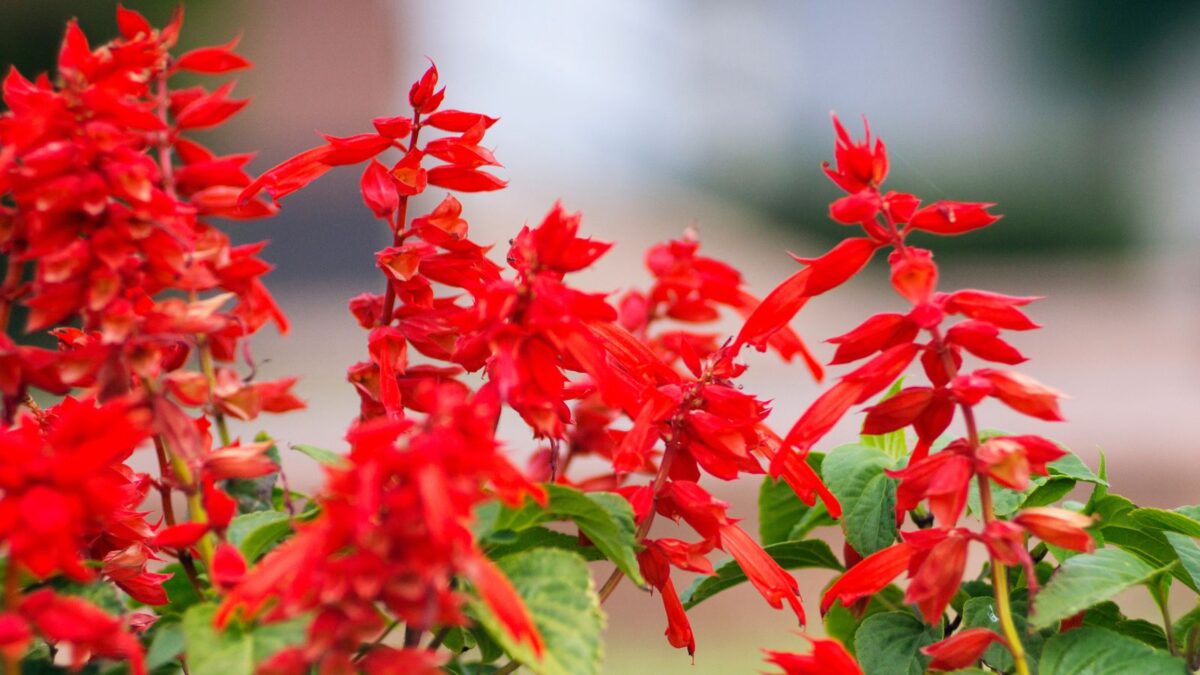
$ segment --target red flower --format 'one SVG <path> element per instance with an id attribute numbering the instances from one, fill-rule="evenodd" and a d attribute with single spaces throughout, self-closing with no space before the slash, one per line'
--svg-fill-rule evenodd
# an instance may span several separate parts
<path id="1" fill-rule="evenodd" d="M 962 630 L 950 637 L 933 644 L 921 648 L 921 652 L 933 658 L 926 668 L 937 671 L 949 671 L 967 668 L 978 662 L 989 646 L 995 642 L 1004 643 L 1004 638 L 987 628 L 972 628 Z"/>
<path id="2" fill-rule="evenodd" d="M 864 119 L 865 136 L 862 142 L 855 142 L 837 117 L 833 114 L 832 119 L 836 133 L 835 156 L 835 166 L 831 167 L 828 163 L 823 164 L 823 169 L 829 178 L 841 188 L 851 194 L 857 193 L 866 188 L 876 189 L 885 180 L 888 172 L 888 161 L 885 144 L 878 138 L 872 146 L 869 126 Z"/>
<path id="3" fill-rule="evenodd" d="M 914 553 L 912 546 L 905 542 L 901 542 L 878 551 L 852 566 L 832 584 L 823 597 L 820 608 L 822 615 L 828 612 L 834 601 L 841 601 L 842 605 L 847 607 L 859 600 L 870 596 L 883 589 L 908 568 Z"/>
<path id="4" fill-rule="evenodd" d="M 1072 550 L 1091 553 L 1095 548 L 1095 542 L 1086 529 L 1094 523 L 1092 517 L 1064 509 L 1052 507 L 1031 507 L 1024 509 L 1013 518 L 1013 522 L 1048 543 Z"/>
<path id="5" fill-rule="evenodd" d="M 862 675 L 862 671 L 855 660 L 837 640 L 814 638 L 802 633 L 801 636 L 812 644 L 812 650 L 806 654 L 799 654 L 765 650 L 767 661 L 781 668 L 785 675 Z"/>
<path id="6" fill-rule="evenodd" d="M 120 620 L 105 613 L 100 609 L 80 598 L 57 595 L 49 588 L 32 592 L 23 598 L 18 610 L 45 640 L 53 644 L 65 643 L 71 646 L 72 667 L 78 669 L 93 656 L 116 658 L 128 660 L 133 675 L 145 675 L 146 671 L 141 647 L 137 639 L 124 628 Z"/>
<path id="7" fill-rule="evenodd" d="M 908 571 L 910 582 L 905 594 L 905 602 L 917 605 L 927 624 L 936 625 L 961 583 L 966 561 L 967 548 L 970 540 L 967 531 L 959 529 L 931 529 L 902 534 L 905 543 L 914 548 Z"/>

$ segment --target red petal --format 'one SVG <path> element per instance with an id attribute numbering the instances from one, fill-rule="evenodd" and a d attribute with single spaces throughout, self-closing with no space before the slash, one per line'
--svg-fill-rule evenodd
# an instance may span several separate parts
<path id="1" fill-rule="evenodd" d="M 152 545 L 159 548 L 186 549 L 192 546 L 209 531 L 208 523 L 187 522 L 164 528 L 157 532 L 151 541 Z"/>
<path id="2" fill-rule="evenodd" d="M 840 600 L 843 606 L 848 606 L 860 599 L 874 594 L 886 587 L 898 576 L 906 570 L 913 553 L 911 546 L 905 543 L 897 543 L 871 555 L 849 569 L 832 584 L 823 597 L 820 608 L 822 615 L 826 614 L 835 600 Z"/>
<path id="3" fill-rule="evenodd" d="M 240 55 L 235 54 L 232 50 L 240 40 L 236 39 L 225 45 L 199 48 L 183 54 L 176 63 L 177 69 L 207 74 L 220 74 L 250 67 L 251 63 Z"/>
<path id="4" fill-rule="evenodd" d="M 447 131 L 459 133 L 465 132 L 482 123 L 486 129 L 499 120 L 479 113 L 466 112 L 450 109 L 434 112 L 424 120 L 423 124 Z"/>
<path id="5" fill-rule="evenodd" d="M 153 29 L 150 23 L 143 15 L 136 11 L 125 8 L 123 5 L 117 5 L 117 23 L 119 31 L 124 38 L 131 41 L 141 36 L 147 36 L 151 35 Z"/>
<path id="6" fill-rule="evenodd" d="M 396 188 L 395 182 L 386 167 L 375 159 L 371 159 L 360 180 L 360 190 L 365 202 L 378 218 L 388 218 L 395 212 L 399 204 L 399 195 Z"/>
<path id="7" fill-rule="evenodd" d="M 433 168 L 428 171 L 428 182 L 433 185 L 462 192 L 478 192 L 500 190 L 508 184 L 494 175 L 465 166 L 459 165 L 447 165 Z"/>
<path id="8" fill-rule="evenodd" d="M 506 576 L 489 560 L 481 555 L 477 555 L 470 561 L 465 570 L 468 577 L 479 592 L 482 598 L 499 620 L 514 641 L 527 643 L 536 655 L 540 658 L 544 651 L 543 641 L 524 603 Z"/>
<path id="9" fill-rule="evenodd" d="M 825 292 L 843 283 L 863 268 L 869 260 L 877 247 L 876 243 L 866 238 L 852 238 L 843 241 L 825 255 L 815 259 L 796 259 L 808 266 L 794 274 L 774 289 L 754 311 L 743 326 L 737 338 L 737 344 L 748 344 L 762 350 L 769 336 L 788 323 L 810 298 Z"/>
<path id="10" fill-rule="evenodd" d="M 997 221 L 1000 217 L 986 211 L 995 204 L 985 203 L 968 203 L 948 201 L 940 201 L 916 211 L 909 223 L 909 227 L 939 234 L 953 235 L 985 227 Z"/>
<path id="11" fill-rule="evenodd" d="M 1038 382 L 1032 378 L 1017 372 L 992 369 L 976 370 L 976 374 L 990 380 L 993 386 L 992 396 L 996 397 L 1015 410 L 1036 418 L 1051 421 L 1063 421 L 1058 406 L 1058 399 L 1062 398 L 1063 394 Z"/>
<path id="12" fill-rule="evenodd" d="M 909 425 L 926 410 L 933 398 L 933 389 L 926 387 L 914 387 L 904 389 L 886 400 L 868 409 L 861 433 L 868 435 L 876 435 L 888 433 Z"/>
<path id="13" fill-rule="evenodd" d="M 994 642 L 1004 643 L 1003 638 L 988 628 L 973 628 L 963 630 L 950 637 L 936 643 L 921 648 L 921 652 L 934 658 L 926 667 L 931 670 L 947 671 L 967 668 L 977 663 L 987 649 Z"/>
<path id="14" fill-rule="evenodd" d="M 999 337 L 999 328 L 985 321 L 967 320 L 953 326 L 946 332 L 946 342 L 959 346 L 978 357 L 987 360 L 1012 365 L 1016 365 L 1027 360 L 1020 352 Z"/>
<path id="15" fill-rule="evenodd" d="M 805 624 L 805 614 L 800 602 L 798 585 L 794 577 L 788 573 L 772 558 L 743 530 L 735 524 L 727 523 L 719 527 L 721 548 L 733 556 L 752 584 L 773 608 L 782 609 L 782 602 L 786 600 L 796 615 L 801 625 Z"/>

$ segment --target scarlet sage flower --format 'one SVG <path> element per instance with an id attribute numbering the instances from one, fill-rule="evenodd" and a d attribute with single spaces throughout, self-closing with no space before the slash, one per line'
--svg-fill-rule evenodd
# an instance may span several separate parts
<path id="1" fill-rule="evenodd" d="M 1048 543 L 1072 550 L 1091 553 L 1095 548 L 1095 542 L 1086 529 L 1093 524 L 1093 518 L 1076 512 L 1054 507 L 1031 507 L 1024 509 L 1013 518 L 1013 522 Z"/>
<path id="2" fill-rule="evenodd" d="M 1003 638 L 988 628 L 972 628 L 963 630 L 948 638 L 921 648 L 921 652 L 933 658 L 926 668 L 937 671 L 951 671 L 969 667 L 978 662 L 989 646 L 996 642 L 1004 643 Z"/>
<path id="3" fill-rule="evenodd" d="M 812 644 L 812 650 L 806 654 L 801 654 L 764 650 L 767 655 L 767 661 L 781 668 L 785 675 L 862 675 L 863 672 L 855 660 L 837 640 L 829 639 L 813 638 L 805 634 L 800 635 Z"/>

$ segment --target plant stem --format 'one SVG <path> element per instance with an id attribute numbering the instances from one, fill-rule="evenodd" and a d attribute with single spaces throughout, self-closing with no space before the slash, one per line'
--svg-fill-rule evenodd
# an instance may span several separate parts
<path id="1" fill-rule="evenodd" d="M 1005 639 L 1013 658 L 1017 675 L 1029 675 L 1029 669 L 1023 643 L 1013 620 L 1009 596 L 1006 566 L 1000 563 L 993 557 L 991 561 L 993 585 L 997 612 Z M 985 474 L 978 477 L 980 497 L 985 523 L 989 523 L 995 520 L 994 510 L 989 479 Z M 973 431 L 973 417 L 969 417 L 970 425 Z"/>
<path id="2" fill-rule="evenodd" d="M 493 675 L 507 675 L 515 671 L 521 664 L 515 660 L 509 662 L 509 663 L 495 671 Z"/>
<path id="3" fill-rule="evenodd" d="M 677 442 L 673 438 L 668 441 L 654 482 L 652 486 L 652 502 L 650 511 L 639 525 L 635 534 L 635 542 L 640 544 L 648 535 L 656 515 L 659 495 L 668 473 L 678 446 Z M 599 590 L 598 594 L 601 605 L 613 593 L 624 577 L 624 573 L 617 567 Z M 672 431 L 673 435 L 677 435 L 677 423 Z"/>
<path id="4" fill-rule="evenodd" d="M 1172 621 L 1169 609 L 1169 589 L 1170 577 L 1167 577 L 1167 585 L 1164 589 L 1162 579 L 1155 577 L 1147 585 L 1153 600 L 1160 610 L 1163 622 L 1165 635 L 1169 652 L 1176 657 L 1180 655 L 1172 627 Z"/>
<path id="5" fill-rule="evenodd" d="M 158 483 L 158 489 L 161 497 L 164 520 L 169 527 L 177 523 L 171 496 L 171 489 L 168 477 L 170 471 L 168 458 L 164 442 L 160 436 L 155 435 L 153 439 L 160 471 L 160 479 Z M 200 597 L 204 596 L 203 588 L 193 561 L 190 554 L 185 551 L 180 551 L 178 557 L 181 564 L 189 581 Z"/>
<path id="6" fill-rule="evenodd" d="M 393 246 L 399 246 L 403 241 L 403 233 L 407 226 L 407 213 L 409 197 L 405 196 L 400 196 L 396 218 L 392 221 L 393 239 Z M 395 301 L 395 292 L 391 278 L 385 275 L 386 285 L 382 314 L 379 320 L 379 326 L 386 326 L 390 324 L 393 317 Z M 415 150 L 418 139 L 420 128 L 420 113 L 414 111 L 413 126 L 408 147 L 409 151 Z"/>

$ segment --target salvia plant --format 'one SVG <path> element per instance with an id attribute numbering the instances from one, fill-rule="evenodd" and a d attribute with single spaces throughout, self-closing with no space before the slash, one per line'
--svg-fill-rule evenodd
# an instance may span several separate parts
<path id="1" fill-rule="evenodd" d="M 805 631 L 795 653 L 767 652 L 766 661 L 787 673 L 1182 673 L 1198 667 L 1200 609 L 1172 618 L 1168 594 L 1200 592 L 1200 508 L 1146 509 L 1108 491 L 1107 476 L 1043 436 L 984 430 L 980 404 L 990 398 L 1039 421 L 1059 421 L 1059 392 L 1009 368 L 1026 360 L 1004 335 L 1037 328 L 1024 309 L 1036 299 L 974 289 L 941 291 L 932 253 L 908 242 L 910 234 L 959 235 L 995 223 L 991 203 L 937 202 L 883 189 L 889 161 L 882 140 L 857 140 L 835 119 L 834 161 L 824 172 L 846 195 L 831 203 L 830 216 L 854 234 L 798 269 L 760 302 L 732 266 L 701 253 L 693 232 L 646 251 L 649 285 L 614 296 L 577 289 L 569 278 L 607 253 L 612 245 L 580 236 L 580 217 L 555 204 L 537 226 L 517 231 L 501 261 L 472 239 L 456 194 L 502 189 L 484 139 L 495 117 L 448 108 L 432 65 L 411 87 L 405 113 L 376 119 L 357 136 L 331 137 L 253 179 L 244 169 L 252 154 L 216 155 L 190 136 L 219 125 L 244 107 L 230 84 L 174 88 L 175 74 L 224 75 L 251 65 L 230 44 L 173 55 L 183 13 L 160 29 L 123 7 L 118 13 L 119 38 L 94 49 L 76 24 L 69 23 L 54 77 L 7 73 L 0 127 L 0 244 L 5 256 L 0 318 L 9 332 L 50 335 L 54 350 L 0 336 L 0 551 L 3 555 L 0 653 L 6 673 L 99 672 L 218 674 L 598 672 L 602 654 L 603 604 L 623 581 L 643 589 L 664 608 L 667 644 L 694 654 L 697 644 L 686 610 L 744 581 Z M 361 166 L 361 198 L 393 238 L 376 256 L 382 290 L 350 299 L 350 315 L 363 328 L 366 358 L 347 370 L 361 406 L 340 453 L 286 440 L 323 467 L 323 484 L 312 496 L 290 490 L 280 473 L 277 439 L 233 434 L 260 416 L 303 408 L 290 379 L 258 380 L 249 338 L 270 323 L 285 333 L 289 324 L 263 283 L 262 244 L 234 245 L 215 222 L 272 216 L 280 200 L 338 166 Z M 738 386 L 746 346 L 799 362 L 819 381 L 824 369 L 788 324 L 811 298 L 832 291 L 877 256 L 885 259 L 899 305 L 834 338 L 833 366 L 851 364 L 783 434 L 772 431 L 767 404 Z M 703 484 L 761 479 L 758 538 Z M 812 628 L 791 568 L 826 568 L 832 581 L 817 597 L 823 622 Z M 495 431 L 504 410 L 530 431 L 532 461 L 516 467 Z M 822 437 L 855 406 L 867 406 L 859 443 L 822 450 Z M 1127 617 L 1112 597 L 1145 586 L 1162 622 Z M 154 453 L 158 471 L 141 475 L 126 463 L 134 453 Z M 743 320 L 737 336 L 722 336 L 712 325 L 729 313 Z M 429 213 L 415 213 L 413 198 L 431 191 L 442 199 Z M 664 518 L 682 526 L 663 537 L 653 526 Z M 837 556 L 827 527 L 846 542 Z M 17 304 L 25 325 L 7 326 Z"/>

